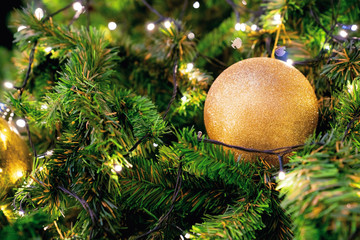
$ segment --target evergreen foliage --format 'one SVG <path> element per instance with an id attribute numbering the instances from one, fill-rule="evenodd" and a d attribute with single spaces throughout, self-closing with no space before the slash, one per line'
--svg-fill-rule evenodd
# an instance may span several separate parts
<path id="1" fill-rule="evenodd" d="M 356 1 L 301 1 L 295 0 L 249 1 L 211 0 L 200 2 L 200 9 L 192 9 L 193 1 L 113 1 L 82 1 L 85 10 L 76 20 L 70 1 L 44 1 L 42 6 L 50 11 L 40 20 L 34 17 L 34 6 L 14 11 L 11 18 L 15 26 L 23 25 L 27 28 L 14 33 L 18 50 L 4 54 L 0 62 L 12 54 L 14 65 L 0 72 L 0 77 L 13 76 L 17 91 L 9 90 L 0 96 L 0 100 L 10 105 L 17 116 L 26 118 L 30 131 L 21 134 L 30 134 L 36 154 L 32 174 L 19 180 L 13 191 L 1 192 L 0 239 L 184 239 L 341 239 L 359 239 L 360 220 L 359 189 L 360 175 L 359 164 L 360 80 L 359 39 L 356 31 L 348 30 L 349 36 L 343 37 L 336 34 L 341 28 L 360 23 L 360 3 Z M 285 46 L 295 63 L 313 85 L 319 101 L 320 118 L 317 130 L 302 148 L 293 153 L 289 164 L 285 167 L 286 179 L 277 180 L 279 169 L 260 159 L 255 162 L 247 162 L 240 158 L 236 159 L 228 149 L 197 138 L 197 131 L 205 131 L 202 117 L 206 93 L 213 79 L 228 66 L 239 60 L 253 57 L 274 55 L 277 46 Z M 235 37 L 241 37 L 243 46 L 235 50 L 230 46 Z M 247 23 L 246 31 L 234 30 L 238 15 L 241 23 Z M 109 21 L 116 21 L 118 29 L 110 32 L 106 27 Z M 146 24 L 151 21 L 157 24 L 153 31 L 146 31 Z M 278 13 L 281 21 L 274 24 L 274 18 Z M 170 28 L 165 26 L 166 19 L 170 21 Z M 250 29 L 254 23 L 258 30 Z M 195 40 L 188 36 L 194 32 Z M 35 55 L 31 62 L 32 48 Z"/>

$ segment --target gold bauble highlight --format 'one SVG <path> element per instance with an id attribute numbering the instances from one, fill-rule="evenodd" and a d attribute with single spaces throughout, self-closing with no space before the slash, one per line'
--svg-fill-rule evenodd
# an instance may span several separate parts
<path id="1" fill-rule="evenodd" d="M 209 91 L 205 102 L 204 115 L 205 127 L 210 138 L 227 144 L 262 150 L 266 150 L 301 144 L 311 135 L 316 127 L 318 119 L 318 109 L 316 96 L 312 87 L 308 81 L 300 71 L 282 61 L 276 59 L 260 57 L 243 60 L 232 65 L 222 72 L 213 83 Z M 232 149 L 231 150 L 237 158 L 241 154 L 246 160 L 253 161 L 258 157 L 278 167 L 278 157 L 273 155 L 253 153 Z"/>
<path id="2" fill-rule="evenodd" d="M 15 131 L 14 126 L 9 125 L 8 122 L 1 118 L 0 119 L 0 188 L 7 188 L 8 184 L 13 184 L 19 179 L 26 174 L 31 171 L 32 165 L 32 158 L 27 145 L 25 141 L 21 139 L 19 135 Z"/>

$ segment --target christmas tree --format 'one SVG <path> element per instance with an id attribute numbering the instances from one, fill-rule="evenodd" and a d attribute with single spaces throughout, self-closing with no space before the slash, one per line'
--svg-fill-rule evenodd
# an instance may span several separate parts
<path id="1" fill-rule="evenodd" d="M 11 49 L 1 48 L 0 95 L 0 239 L 330 239 L 360 239 L 360 137 L 360 45 L 357 27 L 360 23 L 360 2 L 356 0 L 343 1 L 289 0 L 205 0 L 201 1 L 177 0 L 132 0 L 76 1 L 41 0 L 23 2 L 23 8 L 16 8 L 9 13 L 7 25 L 15 37 Z M 316 96 L 316 118 L 305 139 L 295 145 L 288 139 L 302 131 L 302 119 L 290 119 L 288 110 L 277 112 L 276 106 L 264 115 L 270 116 L 260 130 L 247 127 L 247 140 L 256 134 L 268 147 L 279 138 L 285 144 L 271 148 L 234 144 L 213 136 L 204 121 L 205 102 L 215 79 L 231 65 L 259 57 L 271 59 L 290 71 L 300 71 Z M 271 65 L 261 68 L 252 64 L 251 78 L 265 78 L 268 70 L 273 72 L 269 81 L 281 76 L 290 84 L 296 81 L 294 77 Z M 267 130 L 280 116 L 288 119 L 282 126 L 280 137 L 268 137 Z M 229 110 L 225 120 L 215 131 L 224 130 L 229 116 L 234 118 L 234 126 L 238 124 L 237 114 Z M 294 121 L 295 128 L 290 136 L 283 135 L 290 130 L 287 121 Z M 287 87 L 274 88 L 280 96 L 285 94 Z M 264 101 L 278 106 L 269 93 Z M 214 110 L 219 111 L 238 108 L 225 105 Z M 229 129 L 224 138 L 237 134 Z M 255 153 L 250 161 L 246 156 L 248 152 Z M 295 101 L 296 107 L 302 107 L 304 102 Z M 250 97 L 256 94 L 249 90 Z"/>

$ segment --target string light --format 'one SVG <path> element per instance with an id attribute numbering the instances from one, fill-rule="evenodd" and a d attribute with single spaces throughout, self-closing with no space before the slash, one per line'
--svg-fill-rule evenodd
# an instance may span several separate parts
<path id="1" fill-rule="evenodd" d="M 291 59 L 287 59 L 286 63 L 291 66 L 293 65 L 294 61 Z"/>
<path id="2" fill-rule="evenodd" d="M 21 209 L 18 213 L 20 216 L 24 216 L 25 214 L 26 213 L 22 210 Z"/>
<path id="3" fill-rule="evenodd" d="M 50 53 L 52 49 L 51 47 L 47 47 L 43 50 L 47 53 Z"/>
<path id="4" fill-rule="evenodd" d="M 345 38 L 349 35 L 348 34 L 345 30 L 341 30 L 339 33 L 340 36 L 344 38 Z"/>
<path id="5" fill-rule="evenodd" d="M 245 5 L 247 5 L 247 2 L 244 0 L 242 0 L 242 4 Z"/>
<path id="6" fill-rule="evenodd" d="M 200 7 L 200 4 L 197 0 L 196 2 L 194 2 L 193 6 L 196 10 L 197 9 Z"/>
<path id="7" fill-rule="evenodd" d="M 44 12 L 42 8 L 38 8 L 36 9 L 34 14 L 37 19 L 40 20 L 44 17 Z"/>
<path id="8" fill-rule="evenodd" d="M 157 143 L 153 143 L 153 145 L 155 148 L 159 146 L 158 145 Z"/>
<path id="9" fill-rule="evenodd" d="M 48 106 L 46 104 L 42 104 L 41 107 L 42 110 L 44 110 L 48 109 Z"/>
<path id="10" fill-rule="evenodd" d="M 25 127 L 26 125 L 26 124 L 25 120 L 21 119 L 19 119 L 16 121 L 16 125 L 21 128 Z"/>
<path id="11" fill-rule="evenodd" d="M 19 170 L 19 171 L 16 172 L 16 176 L 19 178 L 23 177 L 23 172 Z"/>
<path id="12" fill-rule="evenodd" d="M 1 169 L 0 167 L 0 173 L 4 172 L 3 171 L 2 167 Z"/>
<path id="13" fill-rule="evenodd" d="M 185 236 L 185 238 L 189 239 L 191 236 L 189 233 L 186 233 Z"/>
<path id="14" fill-rule="evenodd" d="M 122 166 L 117 164 L 114 165 L 114 170 L 117 172 L 121 172 L 122 168 Z"/>
<path id="15" fill-rule="evenodd" d="M 194 66 L 194 64 L 192 63 L 188 63 L 187 66 L 186 71 L 188 71 L 188 72 L 192 70 Z"/>
<path id="16" fill-rule="evenodd" d="M 150 31 L 154 30 L 155 28 L 155 24 L 153 23 L 149 23 L 147 26 L 147 30 Z"/>
<path id="17" fill-rule="evenodd" d="M 195 34 L 192 32 L 190 32 L 187 36 L 189 40 L 193 40 L 195 38 Z"/>
<path id="18" fill-rule="evenodd" d="M 241 29 L 241 24 L 240 23 L 236 23 L 235 25 L 235 29 L 236 31 L 240 31 Z"/>
<path id="19" fill-rule="evenodd" d="M 330 50 L 330 46 L 327 42 L 324 46 L 324 49 L 329 50 Z"/>
<path id="20" fill-rule="evenodd" d="M 279 180 L 284 180 L 285 178 L 285 172 L 284 171 L 280 171 L 279 174 L 278 178 L 279 176 Z"/>
<path id="21" fill-rule="evenodd" d="M 251 29 L 252 31 L 256 31 L 258 27 L 256 26 L 258 25 L 255 24 L 251 25 Z"/>
<path id="22" fill-rule="evenodd" d="M 10 82 L 4 82 L 4 86 L 9 89 L 11 89 L 15 86 Z"/>
<path id="23" fill-rule="evenodd" d="M 50 156 L 53 155 L 53 150 L 49 150 L 46 152 L 46 156 Z"/>
<path id="24" fill-rule="evenodd" d="M 42 171 L 43 169 L 43 167 L 41 167 L 40 166 L 39 171 Z"/>
<path id="25" fill-rule="evenodd" d="M 278 13 L 274 15 L 274 22 L 272 23 L 276 24 L 280 24 L 281 22 L 281 15 Z"/>
<path id="26" fill-rule="evenodd" d="M 358 28 L 358 26 L 354 24 L 354 25 L 351 26 L 351 29 L 352 31 L 356 31 Z"/>
<path id="27" fill-rule="evenodd" d="M 186 102 L 187 101 L 187 97 L 185 96 L 184 96 L 181 98 L 182 102 Z"/>
<path id="28" fill-rule="evenodd" d="M 111 30 L 111 31 L 116 29 L 117 28 L 117 24 L 114 22 L 109 22 L 108 25 L 109 30 Z"/>
<path id="29" fill-rule="evenodd" d="M 171 22 L 167 20 L 167 21 L 164 22 L 164 24 L 165 28 L 169 29 L 171 26 Z"/>
<path id="30" fill-rule="evenodd" d="M 17 29 L 18 33 L 19 32 L 27 28 L 26 26 L 22 25 L 20 25 Z"/>
<path id="31" fill-rule="evenodd" d="M 72 6 L 74 10 L 78 12 L 83 10 L 83 5 L 79 2 L 74 2 Z"/>

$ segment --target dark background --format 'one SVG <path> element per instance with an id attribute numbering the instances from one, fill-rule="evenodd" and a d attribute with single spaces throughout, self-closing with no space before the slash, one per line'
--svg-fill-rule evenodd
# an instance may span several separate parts
<path id="1" fill-rule="evenodd" d="M 13 38 L 13 34 L 8 27 L 8 22 L 9 13 L 15 8 L 20 8 L 22 4 L 22 0 L 12 0 L 10 1 L 6 1 L 6 4 L 2 4 L 0 8 L 0 46 L 3 46 L 9 49 L 13 48 L 12 47 Z"/>

